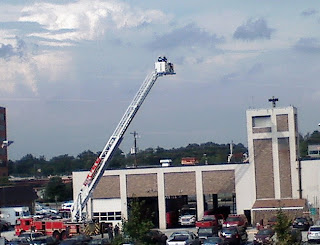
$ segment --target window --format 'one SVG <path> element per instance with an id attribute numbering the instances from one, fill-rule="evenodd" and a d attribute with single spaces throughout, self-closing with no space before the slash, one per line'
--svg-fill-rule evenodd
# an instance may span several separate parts
<path id="1" fill-rule="evenodd" d="M 121 220 L 121 211 L 118 211 L 114 212 L 94 212 L 93 214 L 94 218 L 98 218 L 100 222 L 101 221 L 108 221 Z"/>
<path id="2" fill-rule="evenodd" d="M 252 118 L 253 122 L 251 123 L 253 123 L 253 127 L 258 127 L 262 128 L 267 127 L 271 127 L 272 123 L 271 125 L 271 117 L 269 116 L 257 116 Z"/>

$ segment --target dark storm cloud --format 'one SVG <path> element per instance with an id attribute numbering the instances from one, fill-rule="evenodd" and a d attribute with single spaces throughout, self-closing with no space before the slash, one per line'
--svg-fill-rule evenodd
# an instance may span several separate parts
<path id="1" fill-rule="evenodd" d="M 164 48 L 166 49 L 170 48 L 170 49 L 178 47 L 195 46 L 199 47 L 208 46 L 214 46 L 218 43 L 224 42 L 224 38 L 218 36 L 214 34 L 212 35 L 206 31 L 200 28 L 194 24 L 190 24 L 181 28 L 177 28 L 169 33 L 159 36 L 154 40 L 150 42 L 148 46 L 153 49 L 160 49 Z"/>
<path id="2" fill-rule="evenodd" d="M 320 51 L 320 43 L 318 39 L 314 38 L 300 38 L 300 39 L 294 46 L 295 49 L 302 52 L 309 53 L 319 53 Z"/>
<path id="3" fill-rule="evenodd" d="M 302 16 L 306 16 L 305 17 L 314 15 L 318 13 L 318 11 L 314 9 L 307 9 L 309 10 L 305 10 L 302 12 L 301 13 Z"/>
<path id="4" fill-rule="evenodd" d="M 16 38 L 16 47 L 14 47 L 10 44 L 0 44 L 0 58 L 5 58 L 3 59 L 9 58 L 13 56 L 17 56 L 21 58 L 24 56 L 26 48 L 26 44 L 25 43 L 22 39 L 18 38 Z"/>
<path id="5" fill-rule="evenodd" d="M 1 45 L 0 48 L 0 58 L 6 58 L 10 57 L 14 55 L 14 50 L 12 46 L 13 45 L 7 44 L 9 45 L 1 44 L 0 45 Z"/>
<path id="6" fill-rule="evenodd" d="M 238 39 L 247 40 L 249 41 L 259 39 L 270 39 L 271 35 L 274 30 L 274 29 L 268 27 L 266 21 L 261 18 L 256 20 L 249 19 L 246 23 L 242 25 L 237 28 L 233 35 L 233 38 Z"/>

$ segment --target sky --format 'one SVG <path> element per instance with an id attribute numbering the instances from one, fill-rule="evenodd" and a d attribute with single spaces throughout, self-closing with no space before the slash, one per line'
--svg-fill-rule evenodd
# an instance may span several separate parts
<path id="1" fill-rule="evenodd" d="M 7 108 L 7 139 L 15 141 L 9 148 L 9 159 L 18 160 L 28 154 L 43 156 L 47 159 L 64 154 L 75 156 L 86 150 L 97 152 L 102 150 L 146 76 L 154 70 L 154 63 L 158 57 L 165 55 L 175 66 L 176 75 L 159 78 L 129 127 L 119 148 L 128 154 L 134 142 L 132 131 L 138 133 L 137 144 L 140 149 L 161 147 L 167 149 L 183 147 L 191 143 L 215 142 L 220 144 L 239 143 L 247 145 L 246 110 L 253 108 L 270 108 L 269 98 L 273 96 L 279 99 L 277 106 L 282 107 L 293 105 L 298 109 L 299 132 L 303 135 L 318 130 L 320 95 L 320 1 L 272 0 L 267 1 L 235 0 L 224 1 L 212 0 L 187 1 L 167 0 L 163 1 L 129 0 L 118 1 L 96 0 L 49 0 L 45 1 L 17 0 L 1 0 L 0 5 L 0 105 Z"/>

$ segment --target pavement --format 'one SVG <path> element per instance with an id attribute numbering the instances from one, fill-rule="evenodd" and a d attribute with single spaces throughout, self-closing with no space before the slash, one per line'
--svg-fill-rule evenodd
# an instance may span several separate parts
<path id="1" fill-rule="evenodd" d="M 168 229 L 160 230 L 169 237 L 173 232 L 181 230 L 187 230 L 191 231 L 196 234 L 197 234 L 197 230 L 196 227 L 188 227 L 184 228 L 180 228 Z M 13 230 L 9 230 L 11 231 L 5 231 L 0 233 L 0 237 L 4 237 L 8 240 L 10 240 L 17 236 L 15 236 L 15 231 Z M 252 227 L 248 227 L 247 229 L 248 237 L 248 244 L 253 241 L 254 235 L 256 232 L 257 234 L 257 229 Z M 307 241 L 307 232 L 303 231 L 305 232 L 302 232 L 302 241 L 305 243 L 303 244 L 308 244 Z"/>

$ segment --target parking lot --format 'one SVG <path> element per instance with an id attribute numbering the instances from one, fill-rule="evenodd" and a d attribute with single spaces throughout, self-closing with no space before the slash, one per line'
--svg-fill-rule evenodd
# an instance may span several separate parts
<path id="1" fill-rule="evenodd" d="M 190 227 L 186 228 L 182 228 L 170 229 L 160 230 L 168 236 L 170 236 L 174 231 L 183 230 L 188 230 L 194 232 L 195 234 L 197 233 L 197 229 L 194 227 Z M 258 231 L 254 228 L 250 227 L 247 229 L 248 237 L 248 243 L 246 244 L 252 244 L 254 236 L 254 234 Z M 15 234 L 14 230 L 10 230 L 10 231 L 1 232 L 0 235 L 2 237 L 4 237 L 8 240 L 10 240 L 15 237 Z M 304 243 L 304 244 L 308 244 L 307 241 L 307 233 L 308 232 L 304 231 L 302 233 L 302 239 Z"/>

